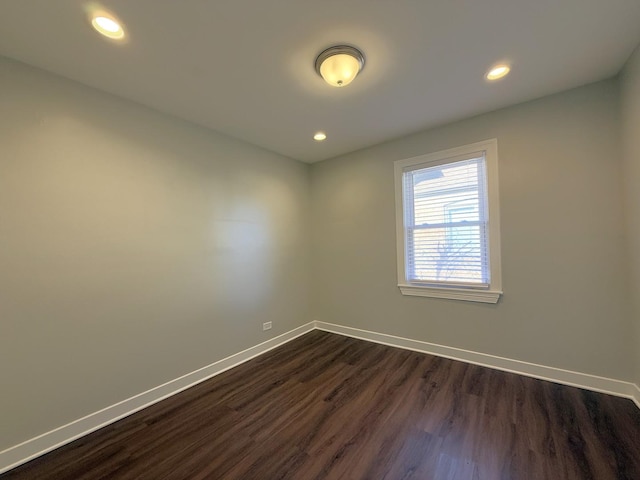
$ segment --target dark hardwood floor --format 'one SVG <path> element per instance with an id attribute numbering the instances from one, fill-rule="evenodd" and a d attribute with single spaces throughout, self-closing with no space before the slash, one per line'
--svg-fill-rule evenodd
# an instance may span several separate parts
<path id="1" fill-rule="evenodd" d="M 631 401 L 427 355 L 316 331 L 5 474 L 2 479 L 256 479 L 392 479 L 457 479 L 581 479 L 640 479 L 640 411 Z"/>

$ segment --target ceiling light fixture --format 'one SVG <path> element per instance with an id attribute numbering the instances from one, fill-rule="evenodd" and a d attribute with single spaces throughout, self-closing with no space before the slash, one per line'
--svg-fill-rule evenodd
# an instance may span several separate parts
<path id="1" fill-rule="evenodd" d="M 313 136 L 314 140 L 318 141 L 322 141 L 326 139 L 327 137 L 327 135 L 323 132 L 318 132 Z"/>
<path id="2" fill-rule="evenodd" d="M 315 62 L 315 68 L 317 73 L 330 85 L 337 87 L 344 87 L 351 83 L 363 68 L 365 63 L 365 59 L 363 53 L 354 47 L 345 45 L 340 45 L 328 48 L 319 54 Z"/>
<path id="3" fill-rule="evenodd" d="M 490 69 L 486 75 L 486 79 L 491 81 L 500 79 L 506 76 L 510 71 L 510 67 L 505 64 L 501 64 L 495 66 Z"/>
<path id="4" fill-rule="evenodd" d="M 126 36 L 123 28 L 119 22 L 112 17 L 104 13 L 99 13 L 92 16 L 91 23 L 94 29 L 104 36 L 111 39 L 120 40 Z"/>

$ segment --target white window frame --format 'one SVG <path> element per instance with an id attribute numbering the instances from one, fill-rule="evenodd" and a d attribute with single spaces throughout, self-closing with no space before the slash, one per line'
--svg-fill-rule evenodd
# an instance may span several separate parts
<path id="1" fill-rule="evenodd" d="M 500 225 L 497 139 L 491 139 L 471 144 L 394 162 L 396 209 L 397 259 L 398 287 L 403 295 L 430 297 L 496 304 L 502 294 L 501 264 L 500 253 Z M 487 177 L 489 262 L 490 282 L 488 288 L 480 288 L 472 286 L 441 286 L 431 283 L 408 282 L 406 261 L 403 189 L 403 173 L 407 170 L 413 170 L 417 167 L 424 168 L 456 162 L 461 157 L 467 157 L 478 153 L 484 153 Z"/>

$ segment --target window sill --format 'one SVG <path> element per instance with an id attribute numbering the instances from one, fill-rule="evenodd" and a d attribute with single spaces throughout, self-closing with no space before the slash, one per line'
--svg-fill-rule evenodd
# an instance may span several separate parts
<path id="1" fill-rule="evenodd" d="M 448 288 L 426 287 L 413 285 L 399 284 L 398 286 L 403 295 L 428 297 L 485 303 L 496 304 L 502 294 L 502 291 L 481 290 Z"/>

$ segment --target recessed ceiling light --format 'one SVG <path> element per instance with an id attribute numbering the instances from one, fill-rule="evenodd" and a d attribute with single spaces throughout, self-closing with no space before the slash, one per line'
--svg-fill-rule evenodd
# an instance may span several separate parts
<path id="1" fill-rule="evenodd" d="M 313 136 L 314 140 L 318 141 L 322 141 L 326 139 L 327 137 L 327 135 L 323 132 L 318 132 Z"/>
<path id="2" fill-rule="evenodd" d="M 492 81 L 497 80 L 506 76 L 510 71 L 510 67 L 505 64 L 500 64 L 502 65 L 497 65 L 491 68 L 486 75 L 487 79 Z"/>
<path id="3" fill-rule="evenodd" d="M 119 40 L 125 38 L 125 33 L 123 28 L 119 22 L 112 17 L 104 13 L 94 14 L 91 20 L 92 27 L 101 34 L 111 39 Z"/>
<path id="4" fill-rule="evenodd" d="M 315 64 L 316 71 L 329 85 L 337 87 L 342 87 L 346 86 L 352 82 L 363 68 L 365 61 L 364 56 L 361 51 L 351 46 L 343 45 L 339 45 L 327 49 L 320 53 L 316 59 Z"/>

